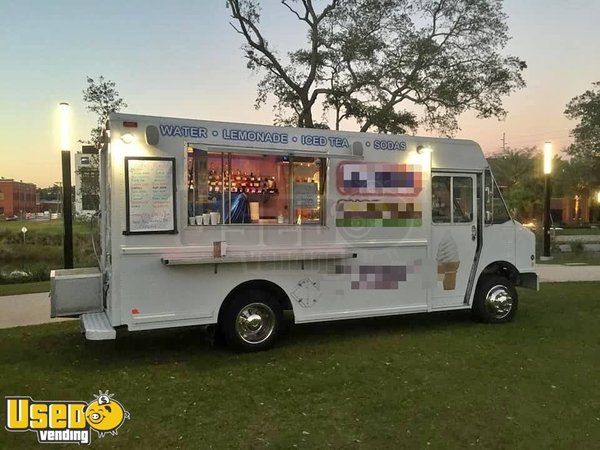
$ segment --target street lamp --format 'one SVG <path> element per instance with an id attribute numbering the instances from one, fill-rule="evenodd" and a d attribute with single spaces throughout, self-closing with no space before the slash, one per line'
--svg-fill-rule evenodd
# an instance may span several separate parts
<path id="1" fill-rule="evenodd" d="M 73 269 L 73 237 L 72 224 L 73 220 L 72 215 L 71 163 L 71 157 L 69 148 L 70 130 L 70 107 L 68 103 L 63 102 L 59 104 L 60 124 L 60 145 L 62 161 L 62 178 L 63 210 L 64 238 L 63 246 L 64 264 L 65 269 Z"/>
<path id="2" fill-rule="evenodd" d="M 549 141 L 544 144 L 543 161 L 543 167 L 545 183 L 544 192 L 544 221 L 543 219 L 544 231 L 543 254 L 542 259 L 547 260 L 551 259 L 550 250 L 550 223 L 551 219 L 550 212 L 551 182 L 553 152 L 552 145 Z"/>

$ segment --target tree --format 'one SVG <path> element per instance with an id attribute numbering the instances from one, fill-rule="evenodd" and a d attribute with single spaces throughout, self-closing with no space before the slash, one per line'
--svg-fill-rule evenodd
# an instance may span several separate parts
<path id="1" fill-rule="evenodd" d="M 43 188 L 36 188 L 39 195 L 40 200 L 49 201 L 56 201 L 60 200 L 62 188 L 59 184 L 55 183 L 54 185 L 49 187 Z"/>
<path id="2" fill-rule="evenodd" d="M 102 144 L 102 131 L 105 126 L 110 113 L 118 111 L 127 107 L 127 105 L 116 89 L 116 85 L 114 81 L 106 80 L 101 76 L 96 80 L 88 76 L 87 79 L 87 87 L 83 92 L 83 99 L 86 105 L 87 110 L 97 115 L 96 126 L 90 130 L 90 138 L 86 141 L 79 141 L 93 146 L 97 149 L 100 149 Z M 77 172 L 82 181 L 79 194 L 82 198 L 82 202 L 85 203 L 94 209 L 98 209 L 99 205 L 99 194 L 100 190 L 99 181 L 98 155 L 90 154 L 90 162 L 89 166 L 79 168 Z"/>
<path id="3" fill-rule="evenodd" d="M 248 68 L 264 74 L 258 85 L 257 107 L 263 105 L 270 94 L 275 97 L 276 122 L 306 127 L 328 125 L 315 119 L 318 108 L 335 111 L 335 129 L 343 119 L 354 119 L 360 123 L 362 132 L 372 129 L 382 132 L 401 133 L 422 125 L 451 134 L 457 128 L 457 117 L 466 110 L 473 110 L 481 117 L 503 117 L 506 113 L 502 105 L 502 97 L 524 86 L 522 72 L 527 65 L 517 57 L 500 55 L 509 37 L 501 0 L 329 0 L 321 9 L 316 9 L 313 0 L 282 0 L 282 5 L 307 27 L 307 46 L 281 55 L 262 33 L 260 26 L 260 9 L 258 0 L 228 0 L 234 29 L 245 38 L 244 50 Z"/>
<path id="4" fill-rule="evenodd" d="M 86 105 L 87 110 L 97 115 L 96 126 L 90 131 L 90 138 L 87 142 L 99 149 L 101 145 L 102 130 L 106 124 L 109 114 L 127 108 L 127 105 L 116 89 L 116 85 L 114 81 L 106 80 L 101 76 L 96 80 L 88 76 L 87 81 L 88 86 L 83 92 L 83 99 Z"/>
<path id="5" fill-rule="evenodd" d="M 534 156 L 536 152 L 536 147 L 527 147 L 515 149 L 509 147 L 504 151 L 489 159 L 495 178 L 499 185 L 509 187 L 524 184 L 534 171 Z"/>
<path id="6" fill-rule="evenodd" d="M 565 115 L 570 119 L 579 121 L 571 133 L 575 141 L 568 147 L 567 152 L 572 156 L 570 172 L 569 176 L 573 183 L 579 186 L 578 190 L 587 192 L 600 186 L 600 81 L 593 84 L 593 89 L 587 91 L 581 95 L 574 98 L 567 104 Z"/>
<path id="7" fill-rule="evenodd" d="M 600 81 L 593 84 L 593 89 L 587 91 L 581 95 L 574 98 L 568 103 L 564 114 L 570 119 L 579 121 L 571 133 L 575 142 L 569 147 L 568 152 L 572 155 L 587 158 L 600 158 Z"/>
<path id="8" fill-rule="evenodd" d="M 495 178 L 501 188 L 509 209 L 521 220 L 530 220 L 538 215 L 542 208 L 543 188 L 543 182 L 538 168 L 540 160 L 535 147 L 526 147 L 518 149 L 509 148 L 488 160 Z"/>

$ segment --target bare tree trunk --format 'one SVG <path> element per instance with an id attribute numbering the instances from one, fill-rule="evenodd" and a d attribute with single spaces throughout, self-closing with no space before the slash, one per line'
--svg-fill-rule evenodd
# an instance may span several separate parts
<path id="1" fill-rule="evenodd" d="M 301 101 L 302 105 L 302 111 L 299 117 L 298 126 L 304 128 L 314 128 L 314 125 L 312 113 L 312 108 L 313 104 L 307 99 L 304 99 Z"/>
<path id="2" fill-rule="evenodd" d="M 304 127 L 307 128 L 314 128 L 314 124 L 312 116 L 312 112 L 309 110 L 304 113 Z"/>

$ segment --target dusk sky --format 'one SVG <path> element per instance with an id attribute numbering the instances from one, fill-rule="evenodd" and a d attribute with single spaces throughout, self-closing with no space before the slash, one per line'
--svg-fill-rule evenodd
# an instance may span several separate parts
<path id="1" fill-rule="evenodd" d="M 71 149 L 78 149 L 77 140 L 87 138 L 95 118 L 85 111 L 82 98 L 86 77 L 103 75 L 117 83 L 118 89 L 129 106 L 126 111 L 141 114 L 271 124 L 273 116 L 270 106 L 256 112 L 253 106 L 259 77 L 247 70 L 240 47 L 243 39 L 230 27 L 224 0 L 187 1 L 181 0 L 162 1 L 0 0 L 0 175 L 47 186 L 61 179 L 57 131 L 57 103 L 65 100 L 72 105 L 74 125 Z M 479 120 L 467 113 L 460 120 L 461 129 L 455 136 L 477 140 L 487 154 L 499 151 L 503 131 L 510 147 L 541 145 L 550 139 L 558 149 L 570 143 L 569 131 L 573 124 L 562 115 L 567 101 L 591 87 L 592 82 L 600 80 L 600 29 L 597 20 L 600 15 L 600 0 L 506 0 L 505 6 L 512 39 L 506 51 L 525 60 L 529 66 L 524 75 L 528 86 L 505 100 L 508 118 L 500 123 L 497 119 Z M 306 37 L 295 18 L 275 0 L 263 0 L 263 28 L 270 41 L 283 50 L 298 46 Z M 423 129 L 418 134 L 432 134 Z"/>

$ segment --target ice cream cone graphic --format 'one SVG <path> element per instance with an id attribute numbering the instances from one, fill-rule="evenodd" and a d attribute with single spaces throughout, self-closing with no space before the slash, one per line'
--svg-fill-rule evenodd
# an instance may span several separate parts
<path id="1" fill-rule="evenodd" d="M 460 261 L 457 246 L 450 233 L 451 232 L 447 232 L 442 239 L 438 247 L 436 259 L 438 264 L 438 280 L 442 282 L 444 290 L 454 290 L 456 287 L 456 281 L 458 269 L 460 265 Z"/>

